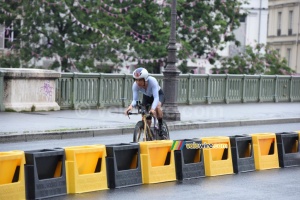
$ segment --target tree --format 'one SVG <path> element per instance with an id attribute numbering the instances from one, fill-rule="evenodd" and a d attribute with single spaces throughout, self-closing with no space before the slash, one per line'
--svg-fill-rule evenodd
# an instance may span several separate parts
<path id="1" fill-rule="evenodd" d="M 187 62 L 185 59 L 178 67 L 178 68 L 181 72 L 181 73 L 185 74 L 190 72 L 189 68 L 187 66 Z"/>
<path id="2" fill-rule="evenodd" d="M 15 57 L 25 67 L 35 67 L 32 61 L 37 61 L 43 58 L 48 58 L 53 60 L 51 68 L 61 66 L 64 71 L 78 70 L 84 72 L 98 72 L 103 70 L 96 66 L 102 66 L 108 62 L 116 66 L 125 61 L 135 61 L 152 71 L 157 72 L 162 63 L 166 61 L 170 30 L 170 8 L 171 0 L 164 0 L 159 2 L 155 0 L 103 0 L 99 1 L 93 0 L 71 0 L 59 1 L 55 0 L 25 1 L 10 1 L 0 2 L 1 9 L 0 14 L 0 24 L 4 22 L 6 27 L 13 26 L 14 30 L 20 30 L 19 36 L 9 44 L 11 51 L 15 50 L 20 54 Z M 190 58 L 207 58 L 213 63 L 219 49 L 222 49 L 226 42 L 232 41 L 238 44 L 231 30 L 238 28 L 240 16 L 246 15 L 239 9 L 247 0 L 200 0 L 177 0 L 177 25 L 178 59 L 183 60 Z M 20 23 L 16 23 L 19 19 Z"/>
<path id="3" fill-rule="evenodd" d="M 279 54 L 276 50 L 272 50 L 269 45 L 260 44 L 256 44 L 254 48 L 248 44 L 245 49 L 245 52 L 235 56 L 221 59 L 220 62 L 221 67 L 219 69 L 216 65 L 212 70 L 214 74 L 258 74 L 275 75 L 273 74 L 282 75 L 291 74 L 295 72 L 292 69 L 288 67 L 286 59 L 281 59 Z"/>

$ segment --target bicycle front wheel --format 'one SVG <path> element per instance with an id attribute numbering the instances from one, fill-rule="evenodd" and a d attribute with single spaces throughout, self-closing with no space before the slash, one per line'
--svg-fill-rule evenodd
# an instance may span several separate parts
<path id="1" fill-rule="evenodd" d="M 153 140 L 153 133 L 152 135 L 151 130 L 149 133 L 149 129 L 146 128 L 146 130 L 144 133 L 144 125 L 143 121 L 139 121 L 136 125 L 134 129 L 133 140 L 133 142 L 147 141 L 149 141 Z"/>

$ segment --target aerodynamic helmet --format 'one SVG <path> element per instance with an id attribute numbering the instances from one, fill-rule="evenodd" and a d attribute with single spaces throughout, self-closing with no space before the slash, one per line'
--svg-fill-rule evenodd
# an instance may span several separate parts
<path id="1" fill-rule="evenodd" d="M 149 74 L 147 70 L 145 68 L 139 67 L 141 68 L 136 68 L 138 69 L 134 70 L 133 74 L 133 78 L 136 79 L 145 79 L 146 82 L 148 79 Z"/>

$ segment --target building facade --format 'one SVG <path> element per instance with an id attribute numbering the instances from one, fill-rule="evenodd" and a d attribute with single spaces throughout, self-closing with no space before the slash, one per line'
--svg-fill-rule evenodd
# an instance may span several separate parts
<path id="1" fill-rule="evenodd" d="M 268 26 L 268 30 L 267 43 L 274 49 L 278 51 L 282 58 L 286 58 L 288 66 L 292 69 L 296 71 L 297 74 L 300 74 L 300 35 L 299 37 L 300 31 L 300 0 L 269 0 L 269 9 Z"/>
<path id="2" fill-rule="evenodd" d="M 236 39 L 240 42 L 241 46 L 237 47 L 233 44 L 228 45 L 228 52 L 223 56 L 233 56 L 239 53 L 244 51 L 244 50 L 247 45 L 254 46 L 258 43 L 266 44 L 267 40 L 267 30 L 268 8 L 268 0 L 250 0 L 249 3 L 242 6 L 244 12 L 248 12 L 247 16 L 240 20 L 240 27 L 234 31 Z"/>
<path id="3" fill-rule="evenodd" d="M 236 38 L 241 44 L 238 48 L 234 43 L 228 43 L 224 50 L 218 52 L 219 55 L 223 57 L 231 57 L 245 51 L 245 46 L 249 45 L 254 47 L 257 43 L 261 43 L 266 44 L 267 42 L 267 36 L 268 10 L 268 0 L 249 0 L 248 3 L 242 6 L 242 12 L 248 13 L 245 18 L 240 19 L 240 26 L 238 29 L 234 30 L 234 34 Z M 199 59 L 195 63 L 189 62 L 187 66 L 197 66 L 198 71 L 195 73 L 210 73 L 210 69 L 215 66 L 210 65 L 207 60 L 203 60 Z"/>

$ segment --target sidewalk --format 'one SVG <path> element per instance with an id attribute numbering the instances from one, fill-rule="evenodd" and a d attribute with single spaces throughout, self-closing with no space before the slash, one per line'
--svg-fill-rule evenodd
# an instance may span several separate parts
<path id="1" fill-rule="evenodd" d="M 46 139 L 60 139 L 78 137 L 92 137 L 100 135 L 104 135 L 132 133 L 134 125 L 142 117 L 138 116 L 130 116 L 130 119 L 123 114 L 125 108 L 119 107 L 111 107 L 107 108 L 90 110 L 66 110 L 47 112 L 25 112 L 21 113 L 11 112 L 0 112 L 0 143 L 8 142 L 27 141 Z M 169 130 L 182 130 L 215 127 L 220 127 L 269 124 L 292 123 L 300 123 L 300 102 L 294 102 L 292 103 L 248 103 L 240 104 L 184 105 L 179 105 L 178 109 L 181 115 L 181 121 L 172 122 L 168 122 Z"/>

